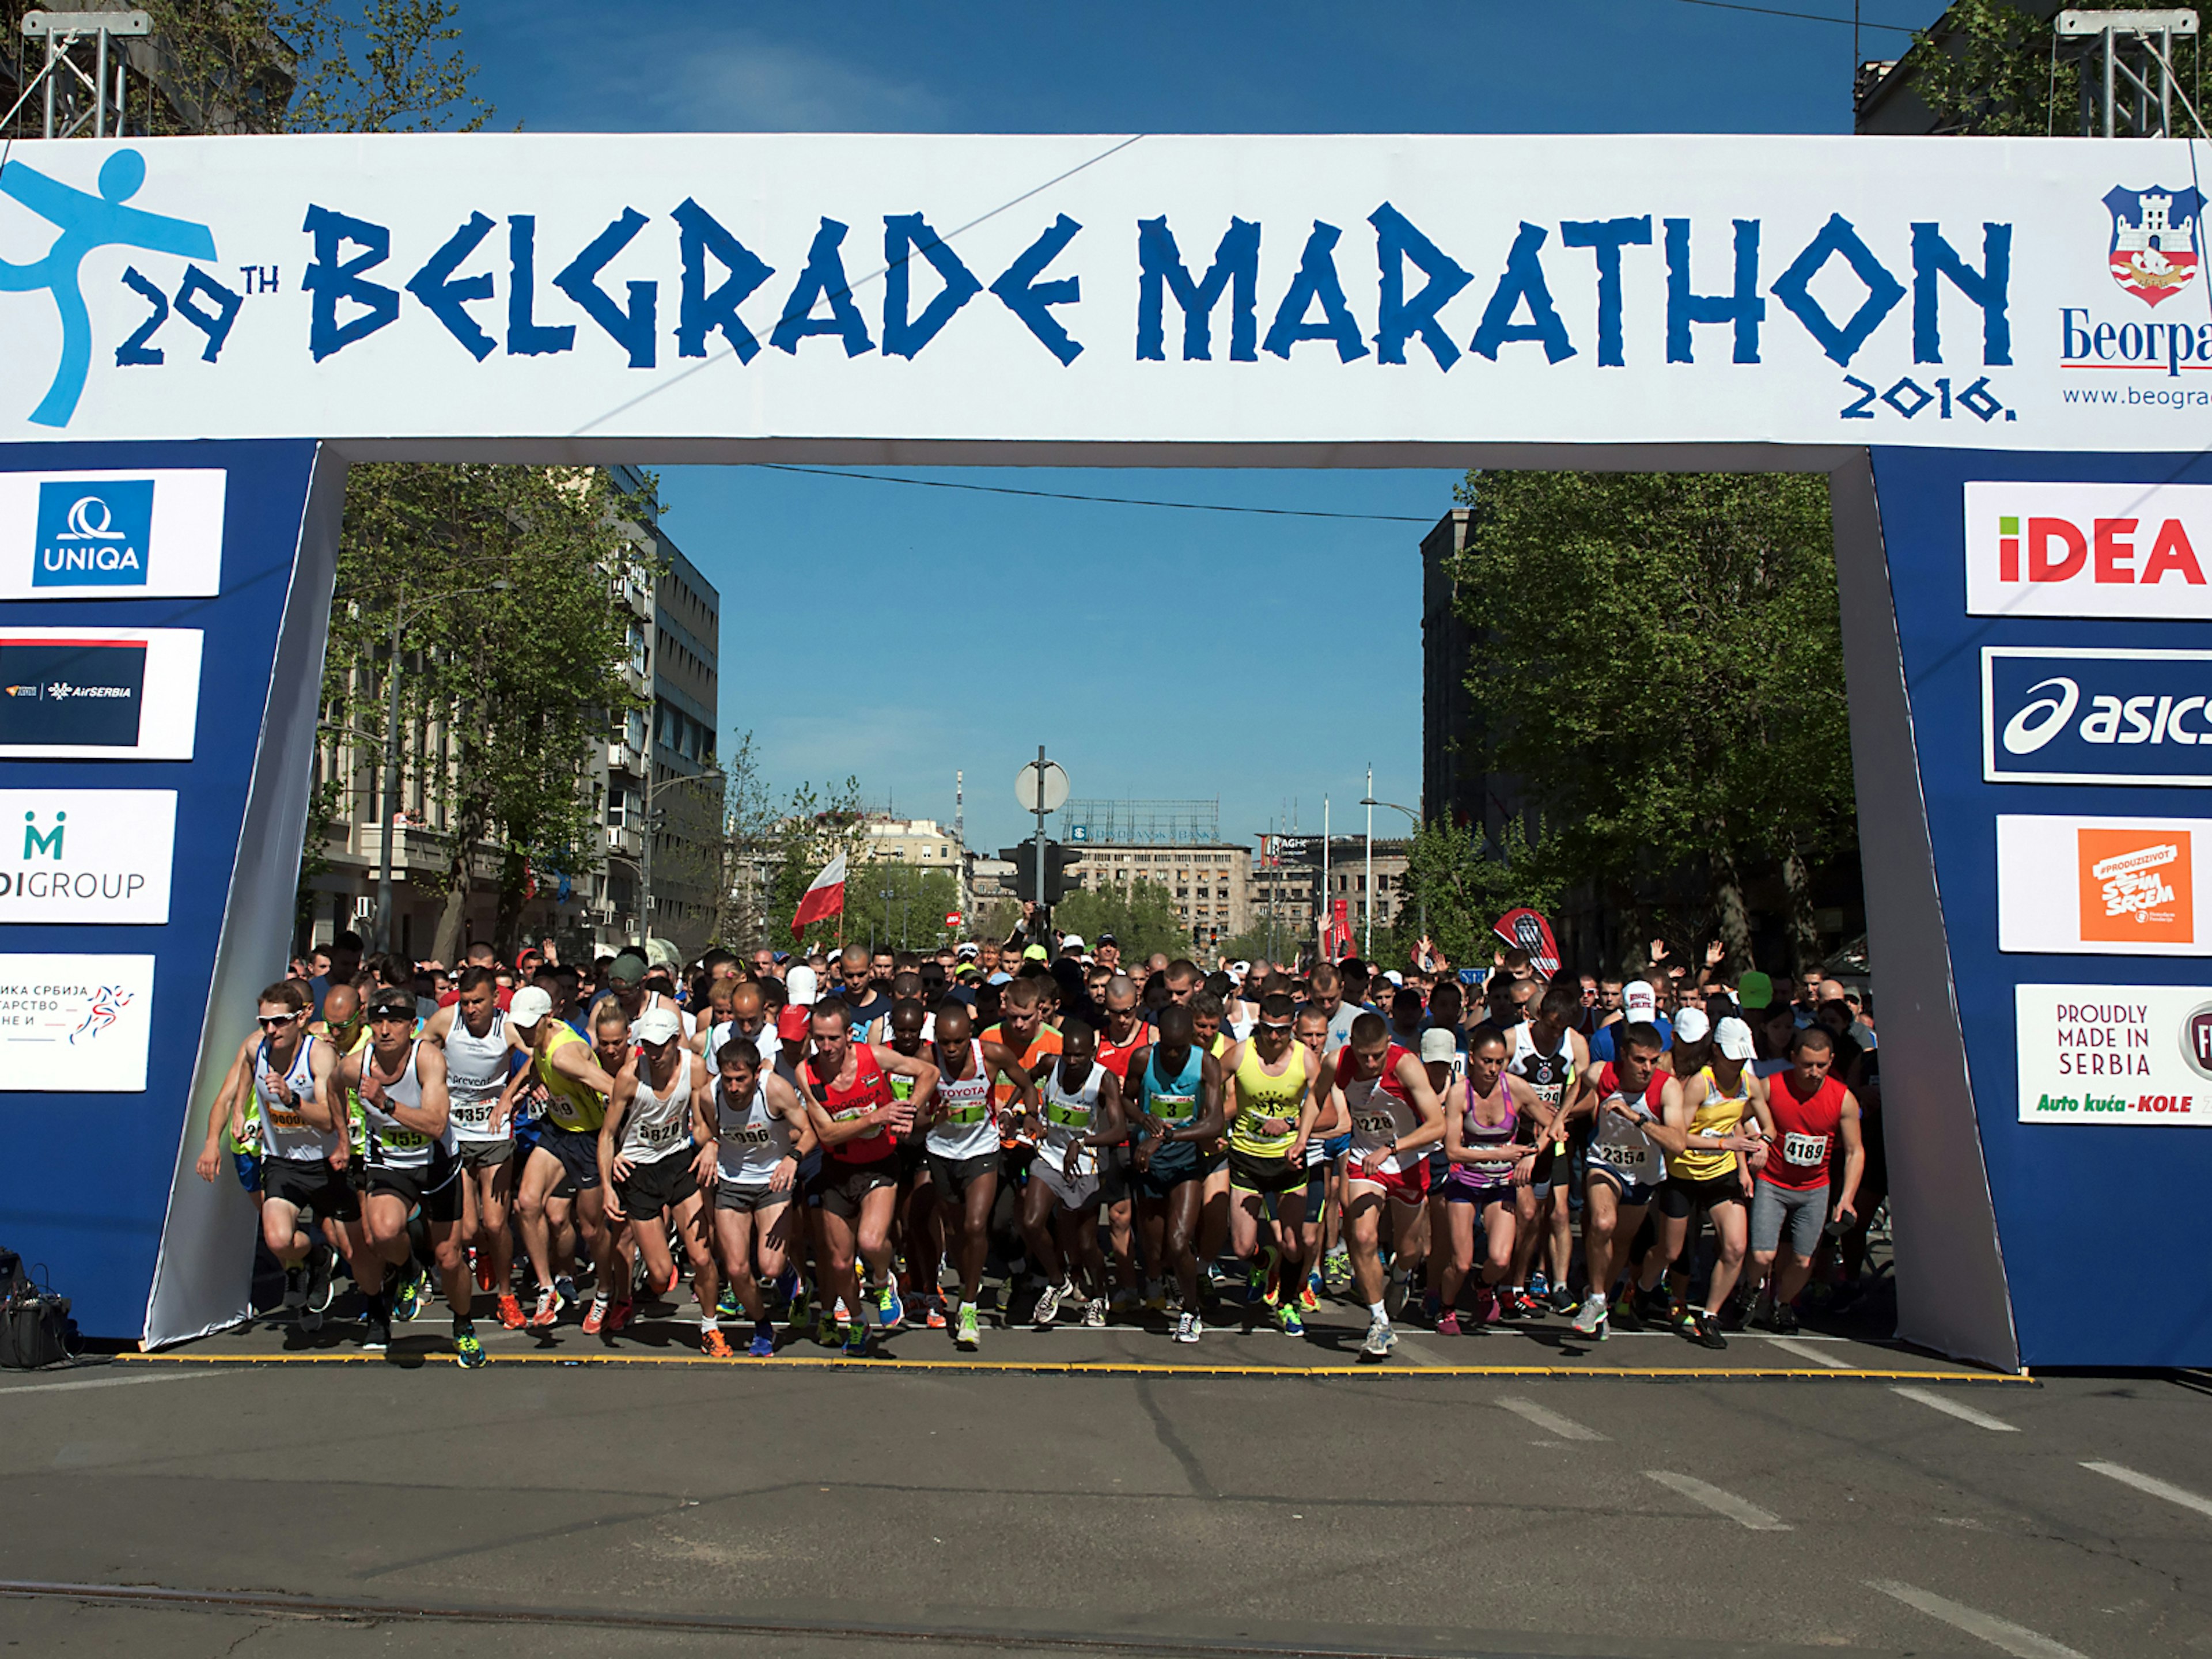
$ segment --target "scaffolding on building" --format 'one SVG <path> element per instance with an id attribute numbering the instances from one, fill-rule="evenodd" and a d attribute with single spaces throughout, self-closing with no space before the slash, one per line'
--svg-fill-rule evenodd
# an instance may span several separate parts
<path id="1" fill-rule="evenodd" d="M 1060 810 L 1057 838 L 1066 843 L 1096 843 L 1115 845 L 1200 845 L 1218 842 L 1219 803 L 1217 799 L 1192 800 L 1068 799 Z"/>

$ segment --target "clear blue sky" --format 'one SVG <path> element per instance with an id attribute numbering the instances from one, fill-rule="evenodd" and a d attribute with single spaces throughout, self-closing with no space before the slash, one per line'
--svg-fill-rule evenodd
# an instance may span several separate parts
<path id="1" fill-rule="evenodd" d="M 1077 795 L 1219 799 L 1224 836 L 1242 841 L 1291 809 L 1316 830 L 1325 792 L 1354 820 L 1370 761 L 1378 797 L 1418 805 L 1421 733 L 1418 522 L 1287 518 L 1042 501 L 749 469 L 684 469 L 663 474 L 669 533 L 722 592 L 722 741 L 750 729 L 774 787 L 858 775 L 865 794 L 909 815 L 951 818 L 955 769 L 968 772 L 969 844 L 990 849 L 1023 833 L 1012 778 L 1041 741 L 1069 769 Z M 839 6 L 661 3 L 635 9 L 566 0 L 463 0 L 463 23 L 499 125 L 539 131 L 1847 131 L 1854 39 L 1849 27 L 1678 0 L 1494 0 L 1372 4 L 1060 0 L 849 0 Z M 1452 505 L 1449 472 L 905 471 L 902 475 L 1030 489 L 1432 520 Z M 1943 9 L 1938 0 L 1863 0 L 1868 24 L 1925 25 Z M 815 648 L 823 571 L 834 572 L 840 623 L 834 676 Z M 1851 0 L 1746 0 L 1848 20 Z M 1869 26 L 1863 56 L 1894 58 L 1907 37 Z"/>

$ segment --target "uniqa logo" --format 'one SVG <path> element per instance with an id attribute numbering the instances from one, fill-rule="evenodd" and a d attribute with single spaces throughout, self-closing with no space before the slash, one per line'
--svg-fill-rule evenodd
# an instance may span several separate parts
<path id="1" fill-rule="evenodd" d="M 125 539 L 125 532 L 112 528 L 112 513 L 106 501 L 97 495 L 88 495 L 75 500 L 68 510 L 66 520 L 69 527 L 57 537 L 58 540 L 92 540 L 105 541 Z M 93 523 L 93 514 L 97 511 L 98 523 Z"/>

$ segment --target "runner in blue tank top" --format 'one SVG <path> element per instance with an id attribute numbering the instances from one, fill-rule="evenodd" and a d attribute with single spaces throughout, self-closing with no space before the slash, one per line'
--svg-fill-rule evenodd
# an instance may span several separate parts
<path id="1" fill-rule="evenodd" d="M 1161 1011 L 1154 1042 L 1129 1060 L 1128 1076 L 1137 1081 L 1130 1102 L 1136 1135 L 1137 1187 L 1149 1261 L 1171 1263 L 1182 1296 L 1174 1334 L 1177 1341 L 1195 1342 L 1200 1334 L 1198 1263 L 1191 1248 L 1199 1222 L 1203 1187 L 1198 1146 L 1223 1134 L 1223 1078 L 1218 1060 L 1195 1046 L 1194 1019 L 1188 1006 L 1174 1003 Z"/>

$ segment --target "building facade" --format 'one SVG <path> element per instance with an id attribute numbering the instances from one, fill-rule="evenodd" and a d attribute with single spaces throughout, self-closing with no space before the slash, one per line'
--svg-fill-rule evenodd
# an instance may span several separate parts
<path id="1" fill-rule="evenodd" d="M 1249 847 L 1214 841 L 1174 844 L 1085 842 L 1069 846 L 1081 859 L 1072 869 L 1086 890 L 1127 891 L 1134 881 L 1151 881 L 1170 893 L 1182 926 L 1195 948 L 1205 951 L 1247 931 L 1251 925 L 1252 851 Z"/>

